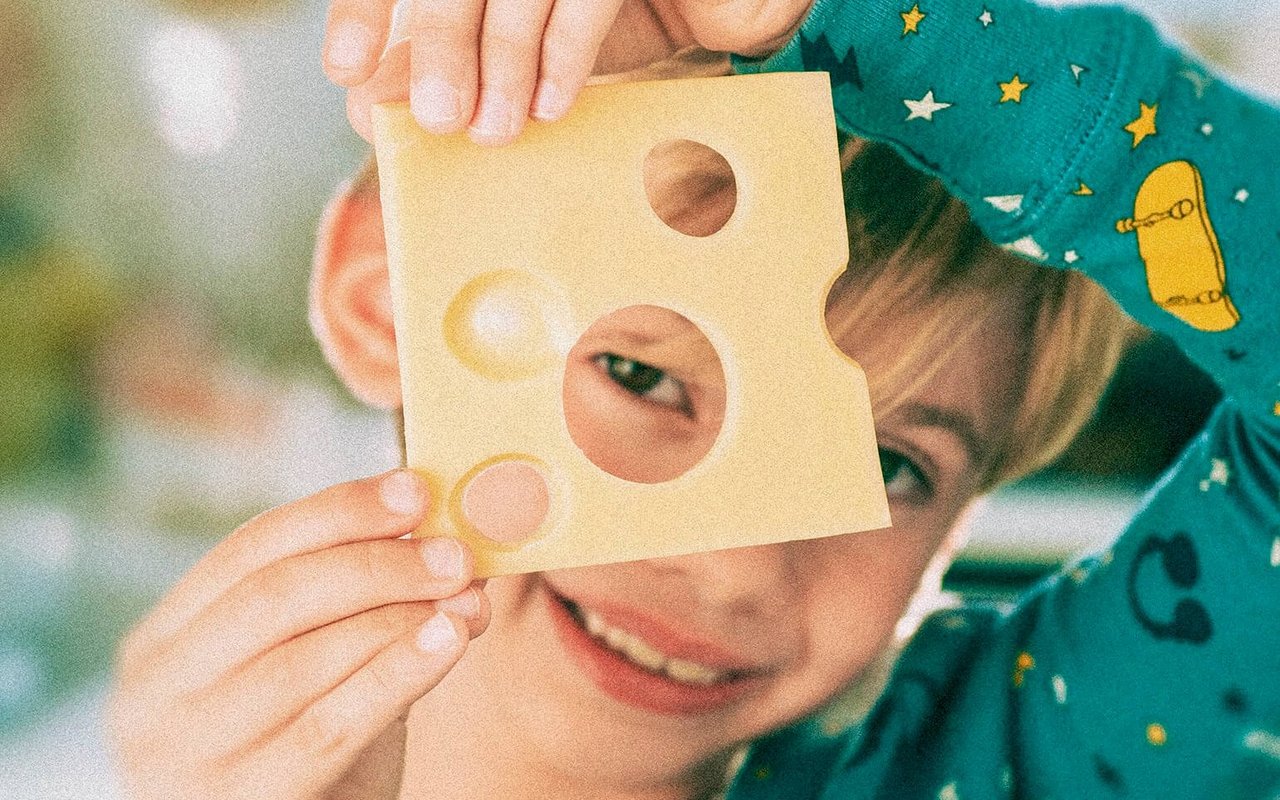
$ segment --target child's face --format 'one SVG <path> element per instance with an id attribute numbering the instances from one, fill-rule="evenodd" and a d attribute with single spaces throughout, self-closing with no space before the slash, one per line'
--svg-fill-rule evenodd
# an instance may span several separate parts
<path id="1" fill-rule="evenodd" d="M 887 644 L 930 563 L 945 548 L 958 517 L 977 491 L 981 463 L 1013 411 L 1019 347 L 1007 334 L 986 339 L 958 352 L 889 416 L 877 419 L 877 435 L 894 524 L 883 531 L 489 580 L 493 622 L 454 674 L 486 687 L 479 692 L 508 739 L 536 749 L 546 761 L 609 781 L 646 781 L 680 775 L 696 764 L 812 711 L 866 669 Z M 646 453 L 636 480 L 660 480 L 697 462 L 719 432 L 724 396 L 723 375 L 700 347 L 661 347 L 665 341 L 697 341 L 697 328 L 676 313 L 636 308 L 587 334 L 570 356 L 565 379 L 565 414 L 577 418 L 575 440 L 596 463 L 618 473 Z M 349 349 L 343 338 L 367 342 L 375 331 L 390 331 L 385 302 L 370 304 L 367 295 L 383 296 L 385 278 L 334 279 L 335 293 L 363 286 L 356 301 L 329 300 L 322 251 L 313 295 L 320 336 L 334 365 L 361 396 L 391 396 L 368 386 L 393 372 L 390 364 L 361 365 L 360 359 L 385 358 L 386 348 L 372 347 L 373 357 Z M 884 340 L 840 343 L 870 374 L 881 361 L 905 353 L 922 321 L 907 314 L 871 328 Z M 625 379 L 639 364 L 652 369 L 641 384 Z M 350 253 L 355 270 L 369 270 L 369 254 Z M 378 243 L 377 230 L 351 233 L 355 240 Z M 986 330 L 1016 330 L 1012 314 Z M 630 350 L 633 338 L 648 340 L 646 352 Z M 643 519 L 643 508 L 619 516 Z M 358 336 L 343 332 L 355 323 Z"/>
<path id="2" fill-rule="evenodd" d="M 890 530 L 490 580 L 488 588 L 495 614 L 490 633 L 475 645 L 489 667 L 481 680 L 499 682 L 519 674 L 520 692 L 502 708 L 520 734 L 545 744 L 545 756 L 611 776 L 653 777 L 647 771 L 675 770 L 810 712 L 866 668 L 891 638 L 906 606 L 976 488 L 976 463 L 1009 411 L 998 401 L 1010 394 L 1000 377 L 1014 374 L 1012 343 L 995 342 L 957 357 L 895 417 L 878 421 L 877 430 L 894 522 Z M 716 436 L 723 413 L 723 378 L 698 345 L 663 348 L 664 343 L 699 341 L 696 327 L 672 311 L 636 308 L 592 329 L 571 354 L 566 371 L 566 414 L 578 417 L 576 441 L 600 466 L 623 472 L 633 467 L 656 479 L 667 464 L 695 464 Z M 909 317 L 884 330 L 908 348 L 914 323 Z M 635 370 L 618 367 L 628 360 L 660 371 L 639 384 L 627 379 Z M 644 519 L 643 508 L 619 514 L 622 519 Z"/>

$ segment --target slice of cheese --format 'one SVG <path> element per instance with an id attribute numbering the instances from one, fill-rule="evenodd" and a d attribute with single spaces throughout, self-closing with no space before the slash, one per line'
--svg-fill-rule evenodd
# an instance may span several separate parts
<path id="1" fill-rule="evenodd" d="M 407 463 L 427 477 L 437 495 L 435 516 L 418 533 L 456 535 L 472 545 L 481 577 L 875 530 L 890 524 L 864 374 L 833 344 L 824 324 L 824 298 L 848 257 L 835 129 L 827 76 L 820 74 L 774 74 L 588 87 L 569 116 L 555 124 L 533 124 L 514 145 L 498 149 L 477 147 L 463 136 L 437 137 L 421 131 L 403 104 L 377 107 L 374 118 L 404 400 Z M 687 473 L 666 483 L 637 484 L 609 475 L 589 461 L 569 437 L 561 401 L 566 353 L 594 320 L 633 304 L 665 306 L 689 318 L 707 335 L 720 356 L 727 385 L 726 419 L 710 453 Z M 727 158 L 737 179 L 737 205 L 725 228 L 705 238 L 685 236 L 660 222 L 646 198 L 641 168 L 653 147 L 676 138 L 706 144 Z M 547 518 L 530 538 L 515 541 L 488 539 L 462 513 L 468 482 L 489 467 L 508 462 L 532 466 L 547 480 Z"/>

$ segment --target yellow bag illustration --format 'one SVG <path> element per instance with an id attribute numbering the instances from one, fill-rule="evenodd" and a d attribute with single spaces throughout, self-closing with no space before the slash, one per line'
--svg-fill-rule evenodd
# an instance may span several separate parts
<path id="1" fill-rule="evenodd" d="M 1233 328 L 1240 318 L 1226 290 L 1225 264 L 1214 228 L 1206 208 L 1203 181 L 1199 171 L 1191 162 L 1179 160 L 1163 164 L 1150 173 L 1141 186 L 1135 200 L 1134 218 L 1117 221 L 1116 228 L 1119 233 L 1136 232 L 1141 257 L 1145 263 L 1148 287 L 1154 303 L 1198 330 L 1216 332 Z"/>

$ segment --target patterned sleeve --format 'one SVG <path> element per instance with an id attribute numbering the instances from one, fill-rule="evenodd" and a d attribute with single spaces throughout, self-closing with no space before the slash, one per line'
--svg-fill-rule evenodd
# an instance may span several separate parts
<path id="1" fill-rule="evenodd" d="M 803 764 L 804 780 L 833 797 L 1051 797 L 1272 798 L 1280 788 L 1280 111 L 1242 92 L 1163 40 L 1150 21 L 1118 7 L 1045 8 L 1022 0 L 979 1 L 820 0 L 795 38 L 768 61 L 736 61 L 739 71 L 822 70 L 830 72 L 838 123 L 849 132 L 889 143 L 963 199 L 988 237 L 1037 263 L 1080 270 L 1099 282 L 1139 321 L 1169 335 L 1222 385 L 1227 395 L 1208 427 L 1154 489 L 1115 547 L 1034 591 L 1012 614 L 994 620 L 970 611 L 927 625 L 908 652 L 876 713 L 839 748 L 805 725 L 759 745 L 734 788 L 738 797 L 756 796 L 759 774 L 782 786 L 792 762 Z"/>

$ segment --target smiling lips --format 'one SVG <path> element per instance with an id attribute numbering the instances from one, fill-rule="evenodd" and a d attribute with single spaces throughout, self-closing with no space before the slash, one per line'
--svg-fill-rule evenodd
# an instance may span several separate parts
<path id="1" fill-rule="evenodd" d="M 687 660 L 667 656 L 637 636 L 631 634 L 620 628 L 610 626 L 599 612 L 579 607 L 576 617 L 595 640 L 627 658 L 638 665 L 654 673 L 661 673 L 679 682 L 707 686 L 723 681 L 729 673 Z"/>
<path id="2" fill-rule="evenodd" d="M 628 705 L 664 715 L 682 715 L 711 712 L 735 701 L 763 686 L 766 671 L 708 643 L 695 641 L 649 617 L 622 608 L 586 607 L 548 589 L 549 606 L 558 635 L 577 664 L 605 694 Z"/>

